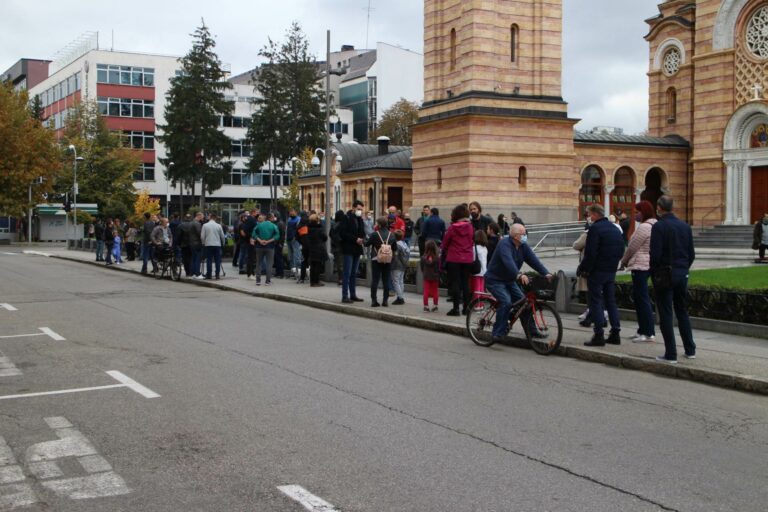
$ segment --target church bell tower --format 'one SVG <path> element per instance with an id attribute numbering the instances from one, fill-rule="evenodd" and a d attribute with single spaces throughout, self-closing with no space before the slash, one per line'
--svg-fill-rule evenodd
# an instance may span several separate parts
<path id="1" fill-rule="evenodd" d="M 575 166 L 573 127 L 577 120 L 570 119 L 561 93 L 562 17 L 562 0 L 424 0 L 425 99 L 417 125 L 413 129 L 413 195 L 416 208 L 425 204 L 442 207 L 444 217 L 455 204 L 477 200 L 488 214 L 517 212 L 527 222 L 557 222 L 577 218 L 579 175 Z"/>

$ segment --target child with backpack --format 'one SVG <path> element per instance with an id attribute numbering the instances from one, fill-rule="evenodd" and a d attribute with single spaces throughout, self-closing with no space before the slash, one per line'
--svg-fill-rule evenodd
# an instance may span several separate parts
<path id="1" fill-rule="evenodd" d="M 432 312 L 438 312 L 439 290 L 439 282 L 441 270 L 440 265 L 440 260 L 437 243 L 432 239 L 426 241 L 424 252 L 421 258 L 420 265 L 423 276 L 423 296 L 424 312 L 430 312 L 429 299 L 431 296 L 433 303 Z"/>
<path id="2" fill-rule="evenodd" d="M 485 292 L 485 281 L 484 277 L 487 269 L 488 253 L 487 244 L 488 246 L 488 238 L 485 232 L 481 230 L 477 230 L 474 237 L 476 258 L 480 263 L 480 272 L 475 274 L 470 277 L 470 288 L 473 299 Z"/>
<path id="3" fill-rule="evenodd" d="M 391 264 L 392 279 L 397 299 L 393 303 L 393 305 L 401 305 L 405 303 L 404 298 L 404 275 L 409 266 L 410 254 L 410 248 L 405 239 L 403 230 L 395 230 L 395 236 L 397 248 L 396 254 Z"/>
<path id="4" fill-rule="evenodd" d="M 377 221 L 377 230 L 371 233 L 365 242 L 365 246 L 370 247 L 371 279 L 371 307 L 388 306 L 391 263 L 397 250 L 397 243 L 395 238 L 387 227 L 387 217 L 380 217 Z M 377 296 L 379 279 L 382 281 L 383 292 L 383 299 L 381 303 L 378 302 Z"/>

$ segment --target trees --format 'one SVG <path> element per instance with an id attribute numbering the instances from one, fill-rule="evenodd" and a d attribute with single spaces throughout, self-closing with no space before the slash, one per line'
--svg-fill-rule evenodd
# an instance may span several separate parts
<path id="1" fill-rule="evenodd" d="M 408 146 L 412 145 L 411 126 L 415 124 L 418 120 L 418 113 L 419 105 L 402 98 L 399 101 L 386 110 L 382 115 L 382 119 L 378 124 L 375 137 L 384 136 L 389 137 L 392 145 L 401 145 Z"/>
<path id="2" fill-rule="evenodd" d="M 287 209 L 300 209 L 301 203 L 299 180 L 306 170 L 311 168 L 311 161 L 314 155 L 313 150 L 308 147 L 301 152 L 299 156 L 291 160 L 292 168 L 290 184 L 282 188 L 283 196 L 279 203 Z"/>
<path id="3" fill-rule="evenodd" d="M 132 221 L 138 225 L 144 222 L 144 214 L 148 213 L 156 215 L 161 213 L 160 200 L 151 198 L 149 189 L 145 188 L 139 192 L 134 204 Z"/>
<path id="4" fill-rule="evenodd" d="M 67 151 L 68 145 L 74 145 L 77 151 L 77 156 L 84 158 L 77 166 L 78 196 L 78 203 L 98 203 L 100 214 L 107 215 L 124 214 L 133 210 L 135 192 L 133 175 L 141 164 L 140 157 L 132 150 L 124 147 L 118 135 L 109 131 L 103 117 L 99 114 L 96 102 L 82 102 L 77 104 L 69 111 L 60 141 L 62 145 L 60 165 L 61 171 L 55 183 L 55 190 L 61 195 L 71 192 L 74 180 L 73 154 Z"/>
<path id="5" fill-rule="evenodd" d="M 271 40 L 258 54 L 268 60 L 253 77 L 257 94 L 256 105 L 258 109 L 253 115 L 248 137 L 253 149 L 249 165 L 252 172 L 257 172 L 264 163 L 272 159 L 271 169 L 277 166 L 284 167 L 305 148 L 313 148 L 323 144 L 327 132 L 323 107 L 324 99 L 318 84 L 321 74 L 316 62 L 309 52 L 309 43 L 299 24 L 294 22 L 286 33 L 285 41 L 279 44 Z M 271 200 L 274 207 L 277 194 L 277 186 L 273 171 L 271 177 Z"/>
<path id="6" fill-rule="evenodd" d="M 37 201 L 41 194 L 51 192 L 54 178 L 61 167 L 59 150 L 52 132 L 42 126 L 38 120 L 32 118 L 28 109 L 28 98 L 26 92 L 16 92 L 9 83 L 0 83 L 0 156 L 0 214 L 20 216 Z M 32 191 L 32 201 L 29 200 L 30 186 Z M 42 184 L 38 178 L 43 178 Z"/>
<path id="7" fill-rule="evenodd" d="M 193 189 L 195 181 L 202 181 L 200 201 L 201 210 L 205 208 L 205 194 L 220 189 L 232 168 L 232 163 L 225 159 L 231 155 L 231 141 L 219 128 L 221 116 L 230 113 L 234 107 L 233 102 L 225 100 L 224 92 L 233 86 L 225 80 L 225 73 L 214 50 L 215 42 L 204 22 L 193 33 L 192 49 L 180 60 L 181 73 L 171 79 L 171 86 L 168 92 L 165 113 L 166 125 L 156 125 L 162 133 L 155 138 L 165 144 L 167 157 L 160 160 L 166 168 L 167 177 L 173 186 L 180 184 Z"/>

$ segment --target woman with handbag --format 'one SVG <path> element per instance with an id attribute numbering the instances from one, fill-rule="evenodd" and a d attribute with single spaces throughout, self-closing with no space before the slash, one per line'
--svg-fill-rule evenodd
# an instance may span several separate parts
<path id="1" fill-rule="evenodd" d="M 649 294 L 648 281 L 650 274 L 650 244 L 652 227 L 657 221 L 652 204 L 648 201 L 641 201 L 635 205 L 636 215 L 636 229 L 621 260 L 621 269 L 631 270 L 633 286 L 633 299 L 637 316 L 638 328 L 637 333 L 630 338 L 633 343 L 655 342 L 655 326 L 653 308 Z"/>

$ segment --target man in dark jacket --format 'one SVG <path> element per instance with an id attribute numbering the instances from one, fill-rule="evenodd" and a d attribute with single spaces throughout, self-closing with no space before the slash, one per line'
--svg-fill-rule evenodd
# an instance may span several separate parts
<path id="1" fill-rule="evenodd" d="M 144 212 L 144 223 L 141 230 L 142 240 L 142 266 L 141 273 L 146 275 L 148 262 L 152 260 L 153 272 L 156 272 L 157 269 L 155 261 L 153 257 L 153 247 L 151 241 L 152 232 L 156 226 L 156 222 L 152 220 L 152 215 L 148 212 Z"/>
<path id="2" fill-rule="evenodd" d="M 488 226 L 493 220 L 486 215 L 482 215 L 482 207 L 479 202 L 475 201 L 469 204 L 470 218 L 472 224 L 475 231 L 481 230 L 481 231 L 485 232 Z"/>
<path id="3" fill-rule="evenodd" d="M 424 245 L 429 240 L 434 240 L 439 247 L 441 244 L 445 234 L 446 229 L 445 222 L 440 217 L 438 208 L 431 208 L 431 215 L 423 222 L 422 227 L 421 236 L 424 240 Z"/>
<path id="4" fill-rule="evenodd" d="M 759 262 L 764 262 L 766 249 L 768 249 L 768 213 L 765 213 L 762 218 L 755 223 L 753 234 L 753 239 L 752 250 L 759 250 Z"/>
<path id="5" fill-rule="evenodd" d="M 251 211 L 250 216 L 246 218 L 244 222 L 240 224 L 239 231 L 241 247 L 241 251 L 245 250 L 245 258 L 241 257 L 239 263 L 239 274 L 247 274 L 247 279 L 256 280 L 256 272 L 254 271 L 255 251 L 255 246 L 251 244 L 251 234 L 258 223 L 259 209 L 253 208 Z"/>
<path id="6" fill-rule="evenodd" d="M 104 260 L 103 253 L 104 245 L 105 227 L 102 219 L 98 219 L 96 223 L 94 228 L 95 232 L 96 244 L 96 261 L 100 262 Z"/>
<path id="7" fill-rule="evenodd" d="M 429 205 L 424 205 L 423 207 L 421 216 L 417 220 L 414 226 L 414 232 L 417 237 L 418 245 L 420 254 L 424 254 L 424 248 L 426 241 L 423 236 L 423 225 L 426 220 L 430 215 L 431 209 Z"/>
<path id="8" fill-rule="evenodd" d="M 343 260 L 342 299 L 342 303 L 362 302 L 362 299 L 358 298 L 356 292 L 356 277 L 358 272 L 359 262 L 363 252 L 363 245 L 366 238 L 363 220 L 363 211 L 364 205 L 361 201 L 357 200 L 353 203 L 353 208 L 347 212 L 343 227 L 340 231 Z"/>
<path id="9" fill-rule="evenodd" d="M 587 209 L 588 213 L 593 222 L 588 232 L 584 256 L 577 270 L 577 275 L 587 278 L 589 301 L 589 310 L 593 324 L 594 334 L 593 338 L 584 344 L 588 346 L 603 346 L 607 343 L 618 345 L 620 341 L 620 323 L 617 305 L 615 299 L 615 277 L 619 264 L 624 252 L 624 242 L 621 232 L 606 218 L 604 208 L 598 204 L 592 204 Z M 604 338 L 604 313 L 607 310 L 611 327 L 609 338 Z"/>
<path id="10" fill-rule="evenodd" d="M 650 246 L 650 270 L 653 281 L 659 315 L 659 321 L 665 345 L 665 354 L 655 359 L 673 364 L 677 363 L 677 355 L 673 321 L 673 309 L 678 321 L 678 327 L 685 351 L 686 358 L 693 359 L 696 354 L 696 346 L 693 339 L 690 321 L 686 308 L 689 270 L 695 258 L 692 231 L 689 225 L 677 218 L 673 213 L 673 199 L 665 194 L 657 200 L 657 212 L 660 220 L 652 227 Z M 663 273 L 667 274 L 666 282 L 656 278 Z"/>

